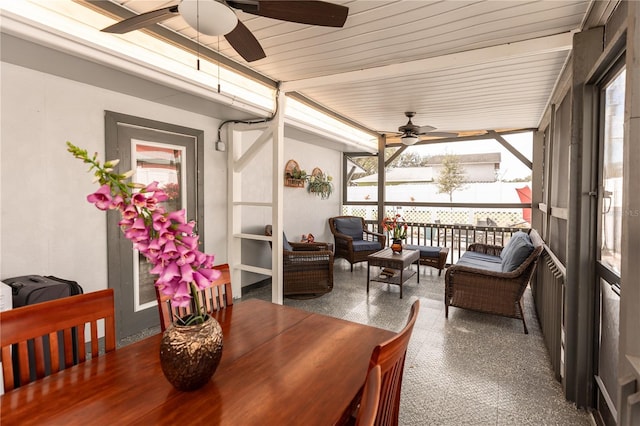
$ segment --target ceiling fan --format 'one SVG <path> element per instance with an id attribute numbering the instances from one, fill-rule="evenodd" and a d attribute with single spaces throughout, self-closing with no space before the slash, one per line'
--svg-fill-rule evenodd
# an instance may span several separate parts
<path id="1" fill-rule="evenodd" d="M 405 145 L 413 145 L 420 140 L 420 136 L 424 135 L 440 137 L 455 137 L 459 135 L 457 133 L 443 132 L 435 132 L 436 128 L 428 125 L 424 126 L 420 126 L 413 124 L 411 120 L 416 114 L 415 112 L 405 112 L 405 116 L 408 118 L 408 122 L 404 125 L 400 126 L 397 131 L 401 133 L 400 140 Z"/>
<path id="2" fill-rule="evenodd" d="M 214 36 L 223 35 L 232 47 L 248 62 L 258 60 L 267 57 L 259 42 L 246 26 L 236 16 L 234 8 L 250 14 L 286 21 L 312 25 L 335 27 L 343 27 L 348 14 L 348 7 L 323 1 L 283 0 L 181 0 L 179 4 L 151 11 L 124 20 L 101 30 L 105 32 L 121 34 L 146 27 L 178 15 L 182 16 L 188 24 L 201 33 Z"/>

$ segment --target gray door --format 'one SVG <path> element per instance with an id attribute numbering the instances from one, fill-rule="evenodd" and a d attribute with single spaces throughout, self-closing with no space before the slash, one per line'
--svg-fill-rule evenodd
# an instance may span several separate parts
<path id="1" fill-rule="evenodd" d="M 106 145 L 106 159 L 120 158 L 119 170 L 123 172 L 133 168 L 136 172 L 131 181 L 147 185 L 155 180 L 170 198 L 162 204 L 167 212 L 186 208 L 188 220 L 196 220 L 200 229 L 195 229 L 201 236 L 200 243 L 202 244 L 203 223 L 199 206 L 202 185 L 198 181 L 198 162 L 203 136 L 202 131 L 115 113 L 107 112 L 105 117 Z M 154 286 L 156 276 L 149 274 L 150 264 L 132 247 L 132 243 L 121 233 L 118 224 L 120 217 L 117 212 L 108 212 L 108 247 L 109 287 L 115 289 L 116 317 L 116 326 L 119 339 L 160 324 Z"/>

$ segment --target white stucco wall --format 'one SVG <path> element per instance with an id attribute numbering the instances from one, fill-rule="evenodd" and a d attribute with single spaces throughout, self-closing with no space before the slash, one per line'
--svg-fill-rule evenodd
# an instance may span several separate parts
<path id="1" fill-rule="evenodd" d="M 99 155 L 104 160 L 104 111 L 108 110 L 203 130 L 205 134 L 204 182 L 205 188 L 205 251 L 216 255 L 216 263 L 227 262 L 225 226 L 216 226 L 226 222 L 226 154 L 212 149 L 219 120 L 21 67 L 1 62 L 1 121 L 0 180 L 1 184 L 0 279 L 27 274 L 55 275 L 78 281 L 87 292 L 107 288 L 106 215 L 87 202 L 85 197 L 98 187 L 91 182 L 92 176 L 86 173 L 87 167 L 67 152 L 65 142 L 69 141 Z"/>
<path id="2" fill-rule="evenodd" d="M 284 163 L 293 158 L 309 174 L 316 166 L 333 177 L 334 191 L 328 199 L 323 200 L 318 196 L 308 192 L 306 188 L 284 187 L 284 206 L 283 229 L 289 241 L 296 242 L 300 241 L 302 234 L 312 233 L 317 241 L 334 242 L 328 224 L 328 217 L 340 215 L 341 195 L 341 166 L 342 156 L 341 152 L 299 140 L 286 138 L 284 148 Z M 244 168 L 242 176 L 242 200 L 248 202 L 270 202 L 272 195 L 272 142 L 264 143 L 260 153 Z M 265 225 L 271 224 L 271 208 L 242 206 L 242 232 L 263 234 Z M 269 268 L 271 264 L 271 253 L 268 243 L 260 241 L 244 241 L 242 248 L 242 263 Z M 242 136 L 242 153 L 246 150 L 258 136 L 258 132 L 244 132 Z M 243 286 L 265 279 L 262 275 L 244 272 L 242 282 Z M 284 174 L 284 169 L 276 172 Z"/>

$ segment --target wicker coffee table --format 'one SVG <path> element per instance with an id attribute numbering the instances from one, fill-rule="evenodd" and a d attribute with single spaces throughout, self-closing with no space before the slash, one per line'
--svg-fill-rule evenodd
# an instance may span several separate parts
<path id="1" fill-rule="evenodd" d="M 419 267 L 420 252 L 416 250 L 410 250 L 404 249 L 400 254 L 394 254 L 391 248 L 386 248 L 368 256 L 367 279 L 367 294 L 369 290 L 370 281 L 382 282 L 389 284 L 399 285 L 400 289 L 400 298 L 403 297 L 402 285 L 417 272 L 407 269 L 412 263 L 416 263 L 417 267 Z M 378 276 L 371 278 L 370 270 L 371 266 L 377 266 L 393 271 L 393 275 L 383 275 L 382 273 Z M 418 284 L 419 282 L 419 273 L 418 275 Z"/>

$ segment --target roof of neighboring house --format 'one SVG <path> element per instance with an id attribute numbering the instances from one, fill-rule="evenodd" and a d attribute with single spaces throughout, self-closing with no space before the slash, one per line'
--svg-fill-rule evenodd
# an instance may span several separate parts
<path id="1" fill-rule="evenodd" d="M 463 154 L 455 154 L 460 164 L 468 164 L 491 163 L 501 163 L 501 153 L 497 152 L 495 153 L 485 153 Z M 441 165 L 446 155 L 436 155 L 430 157 L 426 159 L 426 164 L 431 165 Z"/>
<path id="2" fill-rule="evenodd" d="M 428 166 L 421 167 L 409 167 L 395 168 L 387 171 L 386 176 L 386 182 L 431 182 L 434 180 L 433 173 L 433 168 Z M 355 183 L 377 183 L 378 179 L 378 175 L 377 173 L 354 180 Z"/>

